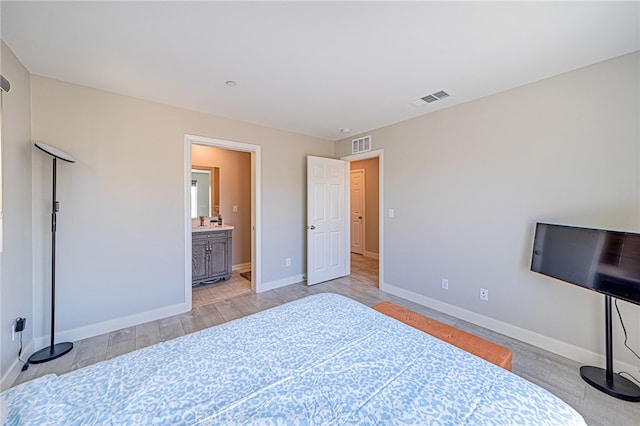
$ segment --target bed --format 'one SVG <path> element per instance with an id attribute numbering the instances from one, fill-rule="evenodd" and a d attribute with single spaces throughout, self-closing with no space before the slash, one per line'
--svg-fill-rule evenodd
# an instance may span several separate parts
<path id="1" fill-rule="evenodd" d="M 507 371 L 345 297 L 334 294 L 318 294 L 201 331 L 148 347 L 62 375 L 47 375 L 9 389 L 2 394 L 8 401 L 8 425 L 47 425 L 206 425 L 229 424 L 378 425 L 382 424 L 459 425 L 513 424 L 550 425 L 585 425 L 584 420 L 574 409 L 547 391 Z"/>

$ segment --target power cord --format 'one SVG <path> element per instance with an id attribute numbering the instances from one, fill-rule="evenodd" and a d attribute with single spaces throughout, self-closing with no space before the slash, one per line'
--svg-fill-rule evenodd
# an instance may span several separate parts
<path id="1" fill-rule="evenodd" d="M 23 341 L 22 332 L 20 332 L 20 347 L 18 353 L 18 360 L 23 363 L 23 365 L 21 371 L 26 371 L 29 367 L 29 362 L 27 361 L 23 361 L 21 358 L 22 351 L 23 347 Z"/>
<path id="2" fill-rule="evenodd" d="M 624 335 L 624 346 L 640 360 L 640 356 L 627 344 L 628 337 L 626 329 L 620 310 L 618 306 L 618 299 L 614 299 L 615 306 L 622 328 Z M 640 380 L 639 380 L 632 374 L 628 372 L 624 371 L 620 371 L 619 374 L 625 374 L 627 375 L 636 382 L 640 384 Z"/>

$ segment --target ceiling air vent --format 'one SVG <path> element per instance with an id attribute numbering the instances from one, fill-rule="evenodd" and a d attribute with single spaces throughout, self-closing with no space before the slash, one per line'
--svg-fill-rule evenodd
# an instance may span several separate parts
<path id="1" fill-rule="evenodd" d="M 372 136 L 370 135 L 360 138 L 352 140 L 352 154 L 364 152 L 371 151 L 372 147 L 371 144 Z"/>
<path id="2" fill-rule="evenodd" d="M 433 94 L 433 96 L 439 99 L 442 99 L 450 96 L 448 93 L 442 90 Z"/>
<path id="3" fill-rule="evenodd" d="M 434 102 L 438 100 L 438 98 L 433 95 L 428 95 L 421 98 L 424 102 L 429 103 Z"/>
<path id="4" fill-rule="evenodd" d="M 444 90 L 439 91 L 435 92 L 409 102 L 415 106 L 420 106 L 424 105 L 428 103 L 432 103 L 445 98 L 446 98 L 452 95 Z"/>

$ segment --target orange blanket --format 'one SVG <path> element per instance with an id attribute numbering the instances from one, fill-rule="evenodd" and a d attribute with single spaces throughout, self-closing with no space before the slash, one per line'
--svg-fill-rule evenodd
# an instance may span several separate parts
<path id="1" fill-rule="evenodd" d="M 376 310 L 384 314 L 451 344 L 510 371 L 512 371 L 512 351 L 507 348 L 469 333 L 424 316 L 390 302 L 382 302 L 372 307 Z"/>

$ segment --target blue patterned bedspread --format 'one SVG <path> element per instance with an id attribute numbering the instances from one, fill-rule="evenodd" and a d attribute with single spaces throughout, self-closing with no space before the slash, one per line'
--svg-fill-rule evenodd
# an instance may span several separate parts
<path id="1" fill-rule="evenodd" d="M 357 302 L 335 294 L 320 294 L 133 352 L 59 376 L 49 375 L 19 385 L 4 392 L 9 404 L 8 425 L 219 425 L 255 424 L 264 425 L 382 425 L 393 424 L 416 425 L 585 425 L 582 417 L 564 402 L 545 390 L 503 369 L 377 312 Z"/>

